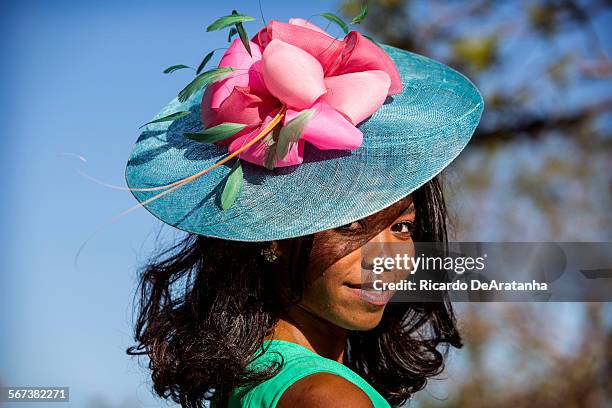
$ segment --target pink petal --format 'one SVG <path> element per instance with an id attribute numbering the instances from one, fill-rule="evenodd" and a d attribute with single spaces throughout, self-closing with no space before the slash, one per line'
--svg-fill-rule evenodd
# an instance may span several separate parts
<path id="1" fill-rule="evenodd" d="M 264 166 L 267 153 L 268 145 L 264 138 L 239 154 L 238 156 L 242 159 L 261 166 Z M 270 122 L 279 110 L 276 110 L 270 113 L 260 127 L 254 129 L 249 131 L 232 141 L 228 149 L 231 154 L 243 146 L 259 134 L 264 127 Z M 283 160 L 276 160 L 275 167 L 281 167 L 301 164 L 303 161 L 304 141 L 300 140 L 298 143 L 293 145 Z"/>
<path id="2" fill-rule="evenodd" d="M 248 86 L 261 91 L 265 91 L 265 87 L 261 71 L 262 66 L 260 61 L 262 57 L 260 48 L 256 43 L 250 42 L 251 51 L 253 55 L 251 56 L 247 51 L 239 38 L 236 38 L 223 56 L 218 67 L 231 67 L 236 70 L 230 76 L 223 80 L 213 84 L 208 88 L 212 88 L 211 107 L 216 109 L 220 106 L 221 102 L 230 95 L 235 86 Z"/>
<path id="3" fill-rule="evenodd" d="M 263 74 L 266 87 L 270 93 L 289 106 L 301 109 L 309 106 L 326 91 L 325 86 L 323 69 L 321 65 L 312 55 L 297 47 L 274 38 L 263 51 Z"/>
<path id="4" fill-rule="evenodd" d="M 211 102 L 213 90 L 212 87 L 208 87 L 205 91 L 202 98 L 201 105 L 201 120 L 204 127 L 205 128 L 212 126 L 216 122 L 216 118 L 217 114 L 216 109 L 211 109 Z"/>
<path id="5" fill-rule="evenodd" d="M 236 86 L 233 91 L 221 104 L 218 110 L 212 110 L 215 112 L 214 121 L 205 126 L 205 128 L 227 122 L 240 123 L 249 125 L 260 125 L 271 111 L 279 108 L 280 102 L 268 94 L 261 93 L 248 87 L 240 87 Z M 216 142 L 220 145 L 227 145 L 240 136 L 253 130 L 253 126 L 250 126 L 242 131 L 226 139 Z"/>
<path id="6" fill-rule="evenodd" d="M 267 27 L 260 31 L 257 35 L 257 39 L 260 46 L 264 48 L 274 39 L 278 39 L 302 49 L 317 58 L 326 73 L 335 67 L 339 61 L 342 51 L 345 47 L 345 43 L 328 35 L 313 29 L 294 24 L 290 24 L 272 20 Z"/>
<path id="7" fill-rule="evenodd" d="M 385 72 L 389 75 L 391 82 L 388 95 L 399 94 L 402 90 L 402 84 L 400 76 L 396 66 L 394 62 L 385 51 L 356 31 L 352 31 L 346 37 L 344 41 L 346 45 L 342 57 L 342 63 L 335 68 L 328 76 L 373 70 L 381 70 Z"/>
<path id="8" fill-rule="evenodd" d="M 256 34 L 251 38 L 251 42 L 253 42 L 256 44 L 263 50 L 271 40 L 271 38 L 269 37 L 268 26 L 264 27 Z"/>
<path id="9" fill-rule="evenodd" d="M 325 30 L 303 18 L 290 18 L 289 20 L 289 24 L 295 25 L 311 29 L 318 32 L 326 35 L 333 38 L 332 36 L 328 34 Z"/>
<path id="10" fill-rule="evenodd" d="M 233 91 L 221 104 L 217 112 L 216 124 L 227 122 L 239 123 L 251 125 L 261 124 L 263 121 L 272 110 L 280 107 L 280 102 L 276 99 L 266 93 L 262 93 L 249 87 L 243 87 L 235 86 Z"/>
<path id="11" fill-rule="evenodd" d="M 311 107 L 316 109 L 316 113 L 311 117 L 306 126 L 300 140 L 305 140 L 322 150 L 333 149 L 345 149 L 354 150 L 362 144 L 363 134 L 343 116 L 328 104 L 322 101 L 318 101 Z M 299 111 L 291 110 L 287 110 L 285 119 L 285 123 L 299 114 Z"/>
<path id="12" fill-rule="evenodd" d="M 325 78 L 325 84 L 328 90 L 322 99 L 327 102 L 335 109 L 347 116 L 353 125 L 356 125 L 370 116 L 381 107 L 385 100 L 388 92 L 391 81 L 386 72 L 378 70 L 372 71 L 356 72 Z"/>

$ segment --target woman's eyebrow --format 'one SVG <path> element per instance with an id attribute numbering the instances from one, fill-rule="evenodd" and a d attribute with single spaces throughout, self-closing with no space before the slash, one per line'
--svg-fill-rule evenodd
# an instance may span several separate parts
<path id="1" fill-rule="evenodd" d="M 411 214 L 415 212 L 415 208 L 414 203 L 410 203 L 410 205 L 400 214 L 402 215 Z"/>

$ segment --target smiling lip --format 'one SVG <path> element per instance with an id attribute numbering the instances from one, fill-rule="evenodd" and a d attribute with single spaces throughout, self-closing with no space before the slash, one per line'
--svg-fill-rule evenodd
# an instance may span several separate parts
<path id="1" fill-rule="evenodd" d="M 357 284 L 345 284 L 351 291 L 361 299 L 368 303 L 375 305 L 380 306 L 387 304 L 394 293 L 391 291 L 381 291 L 373 289 L 373 282 L 367 282 L 369 283 Z"/>

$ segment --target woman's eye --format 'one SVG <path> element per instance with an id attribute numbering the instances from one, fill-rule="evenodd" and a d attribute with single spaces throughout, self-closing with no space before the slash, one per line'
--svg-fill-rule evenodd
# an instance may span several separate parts
<path id="1" fill-rule="evenodd" d="M 391 229 L 393 232 L 406 233 L 412 234 L 414 230 L 414 223 L 410 221 L 403 221 L 393 225 Z"/>

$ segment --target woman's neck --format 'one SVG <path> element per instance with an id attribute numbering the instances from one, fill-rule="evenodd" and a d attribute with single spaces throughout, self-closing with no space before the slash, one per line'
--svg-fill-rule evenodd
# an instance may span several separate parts
<path id="1" fill-rule="evenodd" d="M 289 310 L 288 314 L 280 319 L 274 329 L 274 334 L 269 339 L 283 340 L 299 344 L 322 356 L 342 363 L 347 339 L 347 330 L 341 328 L 319 317 L 300 305 L 296 305 Z"/>

